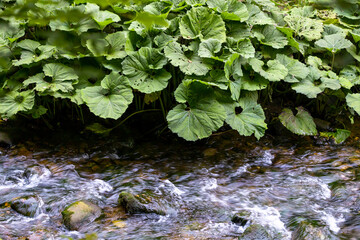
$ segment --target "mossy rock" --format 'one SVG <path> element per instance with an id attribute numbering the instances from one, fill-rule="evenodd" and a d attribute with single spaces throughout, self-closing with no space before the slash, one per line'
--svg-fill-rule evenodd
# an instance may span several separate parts
<path id="1" fill-rule="evenodd" d="M 11 208 L 17 212 L 25 216 L 30 217 L 34 217 L 37 215 L 40 205 L 40 199 L 36 196 L 24 196 L 26 197 L 21 197 L 13 199 L 11 202 Z"/>
<path id="2" fill-rule="evenodd" d="M 308 240 L 328 240 L 337 239 L 337 237 L 333 236 L 333 235 L 330 230 L 327 226 L 325 222 L 320 221 L 316 220 L 304 219 L 302 220 L 297 222 L 297 226 L 292 233 L 291 238 L 293 240 L 299 239 Z"/>
<path id="3" fill-rule="evenodd" d="M 241 240 L 273 240 L 273 239 L 269 233 L 266 228 L 258 224 L 254 224 L 250 226 L 249 226 L 239 238 Z"/>
<path id="4" fill-rule="evenodd" d="M 240 226 L 245 226 L 250 220 L 251 213 L 249 211 L 243 210 L 245 211 L 241 211 L 235 214 L 234 215 L 231 220 L 234 223 Z"/>
<path id="5" fill-rule="evenodd" d="M 136 198 L 133 194 L 126 192 L 121 192 L 119 195 L 118 204 L 124 208 L 125 212 L 130 214 L 151 213 L 155 213 L 161 215 L 166 215 L 166 212 L 164 208 L 159 204 L 155 202 L 151 202 L 147 204 L 143 203 L 140 202 L 138 198 Z"/>
<path id="6" fill-rule="evenodd" d="M 84 201 L 78 201 L 73 203 L 67 207 L 65 209 L 62 213 L 64 224 L 69 230 L 78 230 L 82 227 L 92 222 L 102 215 L 102 211 L 101 208 L 94 204 L 88 201 L 82 200 Z"/>

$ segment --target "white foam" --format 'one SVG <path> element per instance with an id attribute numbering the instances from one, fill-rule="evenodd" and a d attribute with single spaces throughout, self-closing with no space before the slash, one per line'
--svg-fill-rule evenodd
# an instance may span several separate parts
<path id="1" fill-rule="evenodd" d="M 203 192 L 204 191 L 215 189 L 218 187 L 217 180 L 215 178 L 211 178 L 209 179 L 207 180 L 209 181 L 206 181 L 204 186 L 201 188 Z"/>
<path id="2" fill-rule="evenodd" d="M 259 158 L 260 162 L 270 165 L 271 165 L 275 157 L 271 152 L 271 150 L 266 150 L 267 151 L 264 151 L 263 155 L 260 159 Z"/>
<path id="3" fill-rule="evenodd" d="M 170 181 L 168 179 L 163 182 L 168 185 L 169 185 L 170 188 L 172 193 L 175 193 L 177 195 L 181 195 L 185 193 L 185 192 L 181 190 L 177 187 Z M 162 184 L 160 187 L 163 186 Z"/>
<path id="4" fill-rule="evenodd" d="M 291 233 L 285 228 L 285 224 L 281 221 L 280 217 L 281 217 L 280 213 L 276 208 L 272 207 L 263 207 L 255 206 L 253 207 L 247 207 L 243 208 L 251 212 L 251 219 L 263 226 L 269 226 L 269 227 L 274 229 L 278 232 L 282 233 L 283 237 L 284 240 L 286 239 L 290 239 L 291 237 Z"/>
<path id="5" fill-rule="evenodd" d="M 337 218 L 331 214 L 328 213 L 324 211 L 315 211 L 322 214 L 323 216 L 320 218 L 325 221 L 329 227 L 330 230 L 335 233 L 338 233 L 340 230 L 339 224 L 345 221 L 345 219 L 342 214 L 339 218 Z"/>
<path id="6" fill-rule="evenodd" d="M 108 183 L 100 179 L 95 179 L 85 184 L 85 186 L 80 189 L 84 191 L 85 191 L 89 194 L 99 198 L 103 197 L 99 194 L 103 193 L 113 191 L 113 187 Z"/>
<path id="7" fill-rule="evenodd" d="M 231 174 L 230 177 L 235 177 L 240 175 L 246 172 L 247 172 L 248 167 L 250 166 L 249 164 L 245 164 L 245 165 L 238 168 L 236 172 Z"/>

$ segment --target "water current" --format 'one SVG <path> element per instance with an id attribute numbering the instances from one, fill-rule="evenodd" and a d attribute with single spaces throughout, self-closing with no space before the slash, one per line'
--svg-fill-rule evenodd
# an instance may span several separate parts
<path id="1" fill-rule="evenodd" d="M 90 144 L 86 143 L 53 145 L 23 144 L 1 149 L 0 158 L 0 239 L 81 239 L 88 233 L 96 233 L 98 239 L 238 239 L 251 224 L 259 224 L 265 227 L 273 239 L 360 239 L 360 181 L 359 176 L 360 150 L 353 146 L 322 143 L 316 144 L 313 140 L 289 141 L 285 140 L 240 141 L 220 136 L 211 140 L 194 144 L 177 141 L 163 141 L 159 140 L 124 143 L 103 140 Z M 99 206 L 104 213 L 103 217 L 95 221 L 78 231 L 70 231 L 64 226 L 61 213 L 67 205 L 80 200 L 88 200 Z M 123 190 L 137 195 L 148 195 L 166 208 L 166 215 L 158 215 L 153 213 L 128 215 L 118 205 L 118 196 Z M 28 217 L 18 213 L 9 206 L 14 198 L 30 195 L 35 196 L 39 199 L 39 208 L 33 217 Z M 239 224 L 233 221 L 233 216 L 240 212 L 247 214 L 247 224 Z"/>

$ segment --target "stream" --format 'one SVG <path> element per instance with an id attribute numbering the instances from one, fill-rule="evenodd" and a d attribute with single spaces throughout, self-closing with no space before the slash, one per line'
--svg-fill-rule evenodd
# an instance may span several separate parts
<path id="1" fill-rule="evenodd" d="M 0 156 L 0 240 L 15 239 L 78 239 L 85 238 L 85 234 L 95 233 L 99 239 L 238 239 L 251 224 L 259 224 L 265 227 L 272 239 L 360 239 L 360 149 L 347 145 L 337 145 L 326 142 L 319 142 L 312 139 L 284 139 L 243 140 L 224 134 L 199 143 L 187 143 L 176 140 L 129 141 L 101 140 L 92 142 L 60 143 L 29 142 L 1 149 Z M 64 226 L 61 213 L 69 204 L 81 200 L 88 200 L 102 208 L 103 216 L 78 231 L 70 231 Z M 138 196 L 148 194 L 166 209 L 166 215 L 148 214 L 126 214 L 118 204 L 119 193 L 125 191 Z M 13 199 L 32 195 L 38 199 L 39 207 L 33 217 L 27 217 L 13 210 L 10 206 Z M 239 224 L 232 217 L 239 212 L 246 214 L 247 223 Z"/>

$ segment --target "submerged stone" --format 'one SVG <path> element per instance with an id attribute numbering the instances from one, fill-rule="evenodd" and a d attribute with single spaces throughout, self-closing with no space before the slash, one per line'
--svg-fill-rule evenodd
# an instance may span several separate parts
<path id="1" fill-rule="evenodd" d="M 161 205 L 154 202 L 150 202 L 146 204 L 139 201 L 140 200 L 133 195 L 133 194 L 126 192 L 121 192 L 119 195 L 118 204 L 124 208 L 126 212 L 127 213 L 131 214 L 144 213 L 155 213 L 161 215 L 166 215 L 165 210 L 160 206 Z"/>
<path id="2" fill-rule="evenodd" d="M 101 216 L 102 212 L 101 208 L 94 204 L 88 201 L 82 200 L 83 201 L 78 201 L 71 204 L 67 207 L 65 209 L 62 213 L 64 224 L 69 230 L 77 230 L 86 225 L 92 222 Z"/>
<path id="3" fill-rule="evenodd" d="M 47 174 L 50 175 L 50 174 L 49 170 L 44 167 L 42 167 L 38 165 L 34 165 L 30 166 L 24 171 L 23 176 L 29 183 L 31 180 L 31 179 L 42 176 Z"/>
<path id="4" fill-rule="evenodd" d="M 236 224 L 240 226 L 244 226 L 250 221 L 250 217 L 251 213 L 247 211 L 243 210 L 245 211 L 241 211 L 237 213 L 232 217 L 231 221 Z"/>
<path id="5" fill-rule="evenodd" d="M 11 208 L 17 212 L 25 216 L 29 217 L 33 217 L 37 215 L 40 205 L 40 199 L 36 196 L 24 196 L 26 197 L 21 197 L 13 199 L 11 203 Z"/>
<path id="6" fill-rule="evenodd" d="M 312 223 L 311 221 L 305 220 L 301 222 L 298 226 L 292 233 L 291 239 L 294 240 L 300 239 L 307 240 L 326 240 L 337 239 L 332 236 L 332 235 L 330 231 L 326 226 L 322 226 L 316 223 Z"/>
<path id="7" fill-rule="evenodd" d="M 273 239 L 269 233 L 266 228 L 258 224 L 254 224 L 250 226 L 249 226 L 239 238 L 239 239 L 244 240 L 273 240 Z"/>

